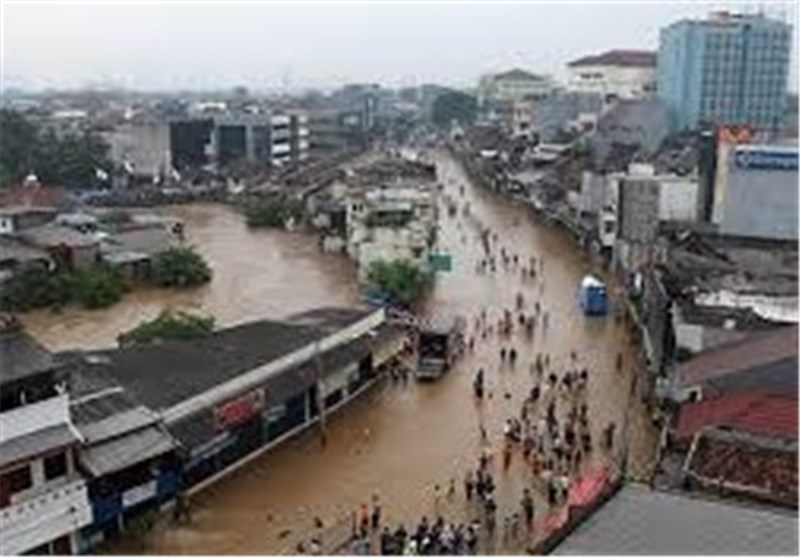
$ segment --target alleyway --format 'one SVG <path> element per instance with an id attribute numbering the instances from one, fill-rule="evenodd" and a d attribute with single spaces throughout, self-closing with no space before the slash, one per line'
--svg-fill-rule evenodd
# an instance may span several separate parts
<path id="1" fill-rule="evenodd" d="M 524 208 L 496 198 L 470 185 L 459 166 L 448 155 L 438 155 L 439 179 L 446 193 L 469 211 L 450 218 L 442 206 L 440 245 L 453 255 L 453 270 L 440 276 L 427 312 L 452 311 L 468 317 L 470 327 L 484 308 L 495 322 L 506 308 L 513 310 L 519 292 L 530 309 L 537 300 L 549 315 L 547 331 L 537 326 L 532 342 L 521 333 L 500 344 L 495 334 L 484 340 L 477 338 L 475 348 L 452 372 L 436 383 L 384 383 L 336 415 L 328 423 L 328 443 L 323 450 L 313 429 L 258 459 L 193 499 L 193 522 L 186 527 L 160 526 L 144 540 L 126 540 L 112 548 L 120 552 L 225 554 L 293 552 L 296 544 L 314 534 L 314 517 L 322 518 L 324 534 L 333 539 L 350 532 L 350 514 L 377 494 L 383 510 L 383 521 L 393 528 L 402 522 L 410 530 L 424 514 L 432 519 L 439 510 L 449 520 L 464 521 L 477 513 L 464 501 L 463 480 L 467 470 L 473 469 L 482 450 L 480 424 L 484 425 L 494 458 L 493 473 L 497 485 L 498 521 L 519 510 L 523 487 L 530 485 L 530 472 L 517 453 L 505 473 L 500 462 L 504 421 L 519 416 L 520 405 L 534 382 L 528 367 L 537 353 L 550 354 L 550 368 L 561 374 L 570 363 L 572 350 L 576 352 L 578 366 L 589 370 L 587 397 L 592 437 L 599 441 L 604 427 L 613 421 L 622 432 L 635 362 L 625 332 L 612 318 L 586 320 L 577 305 L 576 290 L 581 277 L 592 269 L 564 232 L 537 224 Z M 497 233 L 497 245 L 527 263 L 532 256 L 544 261 L 544 268 L 535 281 L 520 278 L 520 270 L 480 274 L 475 269 L 483 253 L 476 221 Z M 638 440 L 631 453 L 639 471 L 643 470 L 654 438 L 641 405 L 635 400 L 630 415 L 631 436 Z M 291 260 L 260 271 L 275 274 L 301 292 L 310 292 L 301 275 L 292 280 Z M 473 397 L 472 380 L 478 368 L 485 368 L 488 397 L 479 405 Z M 500 368 L 499 348 L 513 345 L 519 355 L 515 368 Z M 600 469 L 610 458 L 606 451 L 598 450 L 582 464 L 585 471 Z M 482 546 L 483 551 L 521 551 L 521 542 Z M 543 515 L 547 505 L 540 492 L 535 493 L 537 517 Z M 451 500 L 445 495 L 451 479 L 455 480 L 456 494 Z M 256 283 L 243 279 L 241 296 L 248 298 L 247 286 Z M 616 371 L 617 353 L 623 352 L 623 370 Z M 345 283 L 326 287 L 333 291 L 346 289 Z M 263 277 L 270 284 L 277 278 Z"/>

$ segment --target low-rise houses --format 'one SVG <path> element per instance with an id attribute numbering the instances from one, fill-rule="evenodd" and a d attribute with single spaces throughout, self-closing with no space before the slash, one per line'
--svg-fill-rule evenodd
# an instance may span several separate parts
<path id="1" fill-rule="evenodd" d="M 521 69 L 516 68 L 508 71 L 492 74 L 488 74 L 481 77 L 478 88 L 479 98 L 481 104 L 499 103 L 517 101 L 526 98 L 544 98 L 553 92 L 556 87 L 553 81 L 547 76 L 537 75 Z"/>
<path id="2" fill-rule="evenodd" d="M 71 554 L 78 550 L 78 532 L 92 522 L 92 511 L 87 492 L 87 486 L 76 461 L 76 451 L 84 441 L 70 418 L 70 395 L 57 378 L 58 366 L 49 353 L 23 332 L 15 322 L 4 316 L 0 336 L 0 348 L 2 352 L 2 373 L 0 377 L 0 533 L 0 551 L 4 554 Z"/>

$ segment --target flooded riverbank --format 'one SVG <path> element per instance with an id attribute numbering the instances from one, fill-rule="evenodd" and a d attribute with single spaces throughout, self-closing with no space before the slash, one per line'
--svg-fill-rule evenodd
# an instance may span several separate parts
<path id="1" fill-rule="evenodd" d="M 505 308 L 513 307 L 517 293 L 523 291 L 530 304 L 537 299 L 550 314 L 548 332 L 538 331 L 531 342 L 515 336 L 513 343 L 520 356 L 516 369 L 501 369 L 498 353 L 501 343 L 494 337 L 478 341 L 474 350 L 438 383 L 381 384 L 328 421 L 326 446 L 322 446 L 314 428 L 260 457 L 192 499 L 194 521 L 186 526 L 172 526 L 166 518 L 155 530 L 143 538 L 121 540 L 110 550 L 123 553 L 216 554 L 290 553 L 313 533 L 316 516 L 327 526 L 340 520 L 346 529 L 349 514 L 376 494 L 381 500 L 385 521 L 394 526 L 403 521 L 408 528 L 422 516 L 436 513 L 436 485 L 443 493 L 452 478 L 460 491 L 464 474 L 474 467 L 481 450 L 480 425 L 485 426 L 493 453 L 499 455 L 504 420 L 519 413 L 519 407 L 533 380 L 527 368 L 536 353 L 548 353 L 556 370 L 565 371 L 572 350 L 590 371 L 588 398 L 593 438 L 598 439 L 608 422 L 624 423 L 635 365 L 626 330 L 611 319 L 587 320 L 580 311 L 576 299 L 577 284 L 591 266 L 563 231 L 538 225 L 524 207 L 493 197 L 470 184 L 457 164 L 448 155 L 438 157 L 439 177 L 450 195 L 469 204 L 472 216 L 498 234 L 499 243 L 523 257 L 535 256 L 545 259 L 544 286 L 522 282 L 518 273 L 477 274 L 475 268 L 483 252 L 468 219 L 443 217 L 440 233 L 441 247 L 453 255 L 453 270 L 440 276 L 427 309 L 431 312 L 443 310 L 459 313 L 473 320 L 484 308 L 495 320 Z M 317 254 L 314 240 L 270 231 L 251 243 L 252 259 L 226 239 L 241 238 L 242 232 L 201 226 L 193 233 L 189 223 L 188 234 L 216 267 L 222 264 L 225 288 L 212 286 L 187 302 L 217 309 L 221 324 L 255 318 L 259 312 L 291 313 L 313 305 L 330 305 L 356 299 L 353 268 L 339 257 Z M 494 465 L 500 518 L 518 510 L 523 486 L 530 485 L 530 471 L 517 456 L 506 473 Z M 474 512 L 461 495 L 437 505 L 450 518 L 463 521 Z M 186 207 L 200 226 L 203 218 L 237 227 L 218 209 Z M 484 367 L 489 398 L 477 404 L 472 393 L 473 373 Z M 642 408 L 635 403 L 631 427 L 646 427 L 647 421 Z M 606 464 L 608 455 L 600 451 L 585 463 L 586 469 Z M 627 364 L 621 372 L 614 367 L 619 352 Z M 536 493 L 537 512 L 543 513 L 547 503 Z"/>
<path id="2" fill-rule="evenodd" d="M 47 309 L 20 315 L 26 329 L 51 350 L 107 348 L 115 346 L 117 335 L 156 315 L 165 308 L 196 312 L 214 316 L 219 327 L 265 318 L 277 318 L 324 305 L 351 305 L 358 300 L 356 274 L 350 261 L 344 256 L 321 253 L 313 236 L 266 229 L 252 230 L 247 227 L 242 216 L 229 206 L 220 204 L 193 204 L 159 208 L 153 212 L 177 217 L 185 221 L 186 241 L 208 260 L 214 271 L 213 281 L 206 286 L 186 291 L 147 288 L 134 290 L 112 307 L 101 310 L 88 310 L 71 306 L 56 314 Z"/>

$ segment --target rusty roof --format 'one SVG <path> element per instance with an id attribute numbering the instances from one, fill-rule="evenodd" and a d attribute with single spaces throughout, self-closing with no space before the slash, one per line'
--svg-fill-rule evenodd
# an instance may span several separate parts
<path id="1" fill-rule="evenodd" d="M 656 52 L 651 51 L 631 50 L 610 50 L 600 54 L 587 56 L 578 59 L 568 63 L 568 67 L 595 66 L 601 65 L 606 66 L 655 68 L 656 64 L 657 56 Z"/>
<path id="2" fill-rule="evenodd" d="M 686 387 L 721 377 L 743 372 L 756 371 L 760 368 L 779 361 L 797 357 L 798 351 L 797 326 L 788 326 L 765 332 L 754 333 L 742 340 L 723 344 L 702 352 L 695 357 L 677 367 L 675 371 L 675 384 L 679 387 Z"/>
<path id="3" fill-rule="evenodd" d="M 725 395 L 717 398 L 681 406 L 676 428 L 676 437 L 684 439 L 694 436 L 698 431 L 707 427 L 724 427 L 744 431 L 752 434 L 793 439 L 797 437 L 798 425 L 798 401 L 796 397 L 764 392 L 744 392 Z"/>

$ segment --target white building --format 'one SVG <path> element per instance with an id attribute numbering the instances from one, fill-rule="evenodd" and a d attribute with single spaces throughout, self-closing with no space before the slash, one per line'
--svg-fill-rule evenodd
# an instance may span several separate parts
<path id="1" fill-rule="evenodd" d="M 600 94 L 606 96 L 612 95 L 622 99 L 637 99 L 651 96 L 655 90 L 656 72 L 656 53 L 648 51 L 618 50 L 611 50 L 598 55 L 582 57 L 567 64 L 568 76 L 568 89 L 576 92 Z"/>
<path id="2" fill-rule="evenodd" d="M 6 330 L 0 331 L 0 349 L 3 355 L 3 372 L 0 381 L 2 404 L 0 414 L 0 554 L 71 554 L 77 550 L 77 532 L 93 520 L 85 482 L 76 469 L 74 451 L 82 440 L 70 421 L 69 396 L 56 383 L 53 363 L 48 353 L 27 336 L 5 323 Z"/>
<path id="3" fill-rule="evenodd" d="M 549 77 L 538 75 L 519 69 L 514 69 L 501 73 L 484 75 L 479 81 L 479 99 L 481 104 L 496 102 L 513 102 L 527 98 L 531 99 L 544 98 L 551 94 L 555 90 L 555 85 Z"/>
<path id="4" fill-rule="evenodd" d="M 365 279 L 370 263 L 379 260 L 406 260 L 425 270 L 434 243 L 437 219 L 436 195 L 431 183 L 403 183 L 395 186 L 385 186 L 351 194 L 347 207 L 347 252 L 357 262 L 361 279 Z"/>

